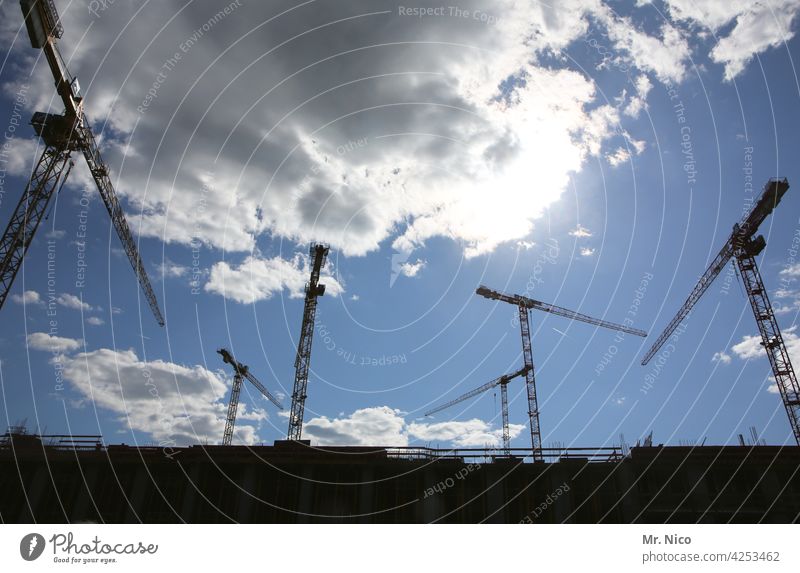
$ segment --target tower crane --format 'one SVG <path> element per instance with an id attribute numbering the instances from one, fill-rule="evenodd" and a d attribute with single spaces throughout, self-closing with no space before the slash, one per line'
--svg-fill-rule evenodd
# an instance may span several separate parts
<path id="1" fill-rule="evenodd" d="M 310 248 L 310 254 L 312 261 L 310 279 L 305 288 L 305 299 L 303 316 L 295 363 L 295 376 L 287 438 L 291 440 L 301 440 L 305 401 L 307 396 L 308 377 L 310 365 L 311 350 L 317 302 L 317 298 L 325 294 L 325 285 L 319 283 L 320 273 L 325 264 L 326 258 L 330 248 L 322 244 L 313 244 Z"/>
<path id="2" fill-rule="evenodd" d="M 647 336 L 647 332 L 602 320 L 561 307 L 519 295 L 509 295 L 490 289 L 485 286 L 481 286 L 476 290 L 477 294 L 489 299 L 505 302 L 518 307 L 526 382 L 532 449 L 534 461 L 543 461 L 538 402 L 536 391 L 535 378 L 530 332 L 529 315 L 530 310 L 537 310 L 615 330 L 643 337 Z"/>
<path id="3" fill-rule="evenodd" d="M 642 359 L 642 365 L 646 365 L 670 337 L 679 324 L 688 316 L 693 307 L 731 258 L 735 260 L 760 332 L 763 346 L 768 356 L 774 377 L 786 411 L 795 440 L 800 446 L 800 388 L 786 347 L 757 265 L 755 258 L 767 246 L 763 235 L 754 236 L 761 224 L 773 211 L 789 188 L 787 179 L 771 178 L 765 185 L 761 195 L 750 210 L 739 223 L 734 224 L 732 232 L 720 251 L 701 277 L 678 312 Z"/>
<path id="4" fill-rule="evenodd" d="M 510 457 L 510 436 L 509 427 L 508 404 L 507 384 L 512 380 L 527 373 L 530 367 L 526 366 L 521 369 L 511 374 L 501 376 L 450 401 L 440 405 L 425 413 L 424 416 L 429 416 L 475 396 L 479 395 L 497 386 L 500 386 L 501 392 L 501 399 L 503 430 L 502 437 L 504 454 Z"/>
<path id="5" fill-rule="evenodd" d="M 242 364 L 235 359 L 226 348 L 222 348 L 216 351 L 221 355 L 224 362 L 230 364 L 234 370 L 234 379 L 227 413 L 226 424 L 223 436 L 222 445 L 226 446 L 231 445 L 236 416 L 238 408 L 239 397 L 244 378 L 250 381 L 261 393 L 282 411 L 283 407 L 279 400 L 272 395 L 249 371 L 248 366 Z"/>
<path id="6" fill-rule="evenodd" d="M 90 123 L 83 110 L 83 101 L 77 79 L 71 75 L 57 46 L 57 39 L 62 36 L 63 30 L 53 0 L 21 0 L 21 6 L 32 47 L 43 51 L 55 80 L 56 89 L 63 102 L 65 109 L 62 115 L 38 112 L 33 115 L 31 124 L 45 146 L 33 170 L 31 177 L 0 241 L 0 309 L 4 303 L 54 192 L 65 181 L 68 174 L 71 154 L 76 151 L 83 154 L 98 190 L 151 309 L 159 325 L 164 326 L 164 320 L 134 240 L 110 179 L 109 170 L 102 158 Z"/>

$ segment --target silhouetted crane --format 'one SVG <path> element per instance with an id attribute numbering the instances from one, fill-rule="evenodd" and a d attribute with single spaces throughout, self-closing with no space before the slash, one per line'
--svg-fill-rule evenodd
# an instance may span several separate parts
<path id="1" fill-rule="evenodd" d="M 525 375 L 528 370 L 527 366 L 511 374 L 503 375 L 446 403 L 440 405 L 425 413 L 424 416 L 428 416 L 443 410 L 468 399 L 481 394 L 499 385 L 501 389 L 501 399 L 503 430 L 502 437 L 504 454 L 510 457 L 510 436 L 509 427 L 508 404 L 507 383 L 517 377 Z"/>
<path id="2" fill-rule="evenodd" d="M 83 101 L 77 79 L 71 76 L 55 42 L 64 32 L 52 0 L 21 0 L 21 5 L 32 47 L 42 50 L 54 76 L 56 88 L 65 106 L 64 115 L 36 112 L 30 122 L 45 147 L 33 171 L 31 177 L 0 241 L 0 309 L 4 304 L 27 251 L 55 190 L 64 183 L 69 172 L 70 157 L 73 150 L 83 153 L 100 194 L 150 307 L 159 325 L 165 324 L 148 277 L 110 179 L 108 169 L 101 156 L 89 121 L 83 111 Z"/>
<path id="3" fill-rule="evenodd" d="M 295 364 L 296 372 L 292 397 L 292 403 L 287 436 L 289 440 L 301 440 L 305 401 L 307 396 L 308 377 L 309 371 L 317 298 L 325 294 L 325 285 L 319 283 L 321 270 L 324 266 L 329 249 L 325 244 L 313 244 L 310 249 L 310 255 L 312 259 L 310 279 L 305 288 L 305 299 L 303 317 Z"/>
<path id="4" fill-rule="evenodd" d="M 222 356 L 224 362 L 230 364 L 234 370 L 234 379 L 228 409 L 225 428 L 223 436 L 222 445 L 230 445 L 232 441 L 241 388 L 245 378 L 253 384 L 261 393 L 281 410 L 283 410 L 283 406 L 249 371 L 248 367 L 240 363 L 231 355 L 227 349 L 223 348 L 216 351 Z"/>
<path id="5" fill-rule="evenodd" d="M 754 258 L 767 246 L 763 235 L 754 236 L 762 222 L 771 214 L 789 188 L 788 180 L 773 178 L 767 182 L 760 197 L 741 222 L 734 225 L 732 233 L 718 254 L 701 277 L 678 312 L 643 358 L 642 365 L 646 365 L 669 338 L 731 258 L 735 260 L 762 338 L 761 344 L 765 349 L 796 441 L 800 446 L 800 389 L 782 336 L 757 265 Z"/>
<path id="6" fill-rule="evenodd" d="M 530 334 L 529 318 L 528 314 L 530 310 L 538 310 L 564 317 L 643 337 L 647 336 L 646 332 L 640 330 L 602 320 L 551 304 L 542 302 L 519 295 L 507 295 L 480 285 L 476 293 L 487 298 L 512 304 L 518 307 L 522 342 L 523 356 L 526 372 L 526 382 L 533 461 L 543 461 L 538 402 L 535 384 L 535 377 Z"/>

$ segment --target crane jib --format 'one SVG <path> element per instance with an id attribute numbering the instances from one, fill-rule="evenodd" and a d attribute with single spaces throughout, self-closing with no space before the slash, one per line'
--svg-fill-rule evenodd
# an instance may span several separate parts
<path id="1" fill-rule="evenodd" d="M 700 278 L 680 309 L 641 360 L 641 364 L 646 365 L 669 338 L 677 327 L 688 315 L 693 307 L 735 253 L 737 246 L 748 242 L 763 221 L 775 208 L 789 188 L 789 184 L 787 178 L 779 179 L 775 178 L 768 181 L 765 185 L 761 194 L 740 225 L 735 225 L 734 230 L 730 237 L 712 262 Z"/>
<path id="2" fill-rule="evenodd" d="M 510 295 L 493 290 L 481 285 L 476 291 L 476 293 L 487 298 L 553 314 L 567 318 L 610 329 L 615 330 L 642 337 L 647 337 L 647 332 L 627 326 L 599 319 L 561 307 L 519 295 Z"/>
<path id="3" fill-rule="evenodd" d="M 516 378 L 525 375 L 530 368 L 526 366 L 511 374 L 503 375 L 468 392 L 452 400 L 424 413 L 425 417 L 443 410 L 489 390 L 499 385 L 504 385 Z"/>

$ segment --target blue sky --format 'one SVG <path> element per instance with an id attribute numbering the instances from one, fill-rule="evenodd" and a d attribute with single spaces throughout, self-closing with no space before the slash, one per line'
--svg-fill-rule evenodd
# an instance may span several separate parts
<path id="1" fill-rule="evenodd" d="M 304 435 L 319 443 L 482 446 L 499 443 L 499 397 L 492 392 L 425 419 L 424 411 L 522 365 L 515 309 L 474 295 L 479 284 L 528 296 L 618 323 L 629 317 L 652 336 L 647 340 L 540 313 L 531 316 L 544 445 L 601 446 L 635 441 L 653 429 L 656 443 L 733 443 L 753 425 L 768 443 L 793 443 L 779 395 L 771 391 L 767 359 L 758 352 L 756 325 L 740 283 L 727 269 L 702 299 L 661 370 L 639 366 L 640 358 L 674 313 L 768 177 L 787 177 L 793 187 L 761 230 L 769 244 L 759 262 L 791 351 L 800 361 L 800 344 L 794 330 L 800 308 L 798 241 L 800 236 L 799 153 L 797 1 L 741 2 L 567 2 L 557 8 L 505 2 L 459 4 L 467 17 L 438 4 L 373 2 L 258 3 L 240 0 L 218 17 L 219 5 L 196 1 L 175 8 L 57 3 L 66 29 L 59 46 L 82 84 L 86 105 L 168 323 L 162 330 L 151 316 L 81 157 L 32 246 L 2 312 L 0 425 L 22 421 L 49 433 L 102 433 L 108 442 L 180 444 L 221 441 L 231 374 L 214 351 L 225 345 L 289 408 L 309 240 L 331 244 L 317 320 Z M 38 152 L 28 120 L 35 110 L 61 111 L 46 64 L 29 45 L 17 2 L 3 3 L 0 125 L 6 132 L 0 215 L 7 221 Z M 238 443 L 269 443 L 286 435 L 287 418 L 246 385 L 237 425 Z M 524 386 L 519 378 L 509 385 L 513 446 L 529 447 Z M 79 285 L 78 261 L 86 261 L 86 284 Z M 48 285 L 48 253 L 57 267 Z"/>

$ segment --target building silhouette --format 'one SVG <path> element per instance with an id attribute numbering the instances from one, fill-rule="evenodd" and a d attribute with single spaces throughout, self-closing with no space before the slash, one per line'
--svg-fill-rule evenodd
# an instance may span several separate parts
<path id="1" fill-rule="evenodd" d="M 308 442 L 278 441 L 272 446 L 197 446 L 170 448 L 106 445 L 96 436 L 39 436 L 17 433 L 0 438 L 0 515 L 3 522 L 214 523 L 220 522 L 317 523 L 481 523 L 718 523 L 797 523 L 800 513 L 800 447 L 763 446 L 693 446 L 588 449 L 545 449 L 545 464 L 497 455 L 499 450 L 359 447 L 311 447 Z"/>

